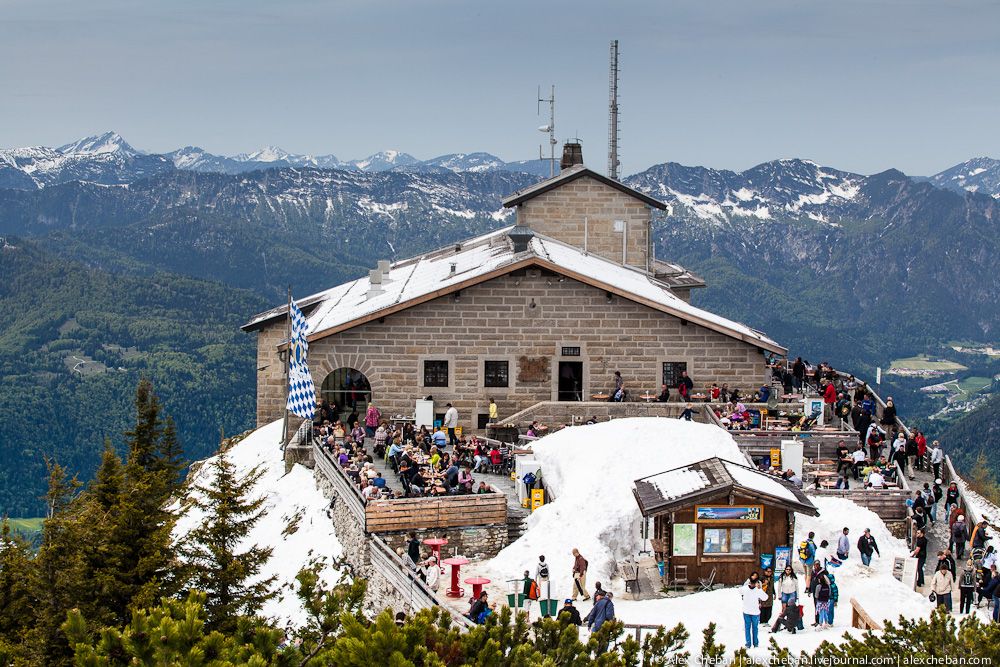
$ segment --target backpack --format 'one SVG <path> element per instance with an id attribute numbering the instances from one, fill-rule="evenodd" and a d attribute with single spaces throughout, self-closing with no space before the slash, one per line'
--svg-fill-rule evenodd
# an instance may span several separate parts
<path id="1" fill-rule="evenodd" d="M 528 599 L 533 600 L 538 600 L 540 596 L 539 588 L 536 582 L 531 581 L 529 585 L 528 596 L 527 594 Z"/>
<path id="2" fill-rule="evenodd" d="M 810 560 L 814 554 L 814 548 L 808 539 L 801 542 L 798 548 L 798 555 L 800 560 L 805 561 Z"/>
<path id="3" fill-rule="evenodd" d="M 549 571 L 547 562 L 540 565 L 538 570 L 538 574 L 539 578 L 546 579 L 549 577 Z"/>
<path id="4" fill-rule="evenodd" d="M 536 481 L 536 477 L 533 472 L 529 472 L 523 476 L 523 482 L 527 485 L 533 485 Z"/>
<path id="5" fill-rule="evenodd" d="M 975 573 L 971 570 L 964 570 L 960 584 L 960 588 L 975 588 Z"/>

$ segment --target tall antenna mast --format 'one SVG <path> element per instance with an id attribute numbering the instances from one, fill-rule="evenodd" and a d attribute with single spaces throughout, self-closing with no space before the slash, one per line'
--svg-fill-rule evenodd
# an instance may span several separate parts
<path id="1" fill-rule="evenodd" d="M 541 97 L 540 86 L 538 88 L 538 96 L 536 108 L 536 114 L 540 114 L 540 106 L 542 102 L 548 102 L 550 109 L 550 117 L 548 125 L 539 126 L 538 130 L 549 134 L 550 158 L 550 177 L 554 177 L 555 163 L 555 147 L 557 143 L 555 136 L 554 107 L 555 103 L 554 84 L 551 87 L 550 97 L 546 99 Z M 539 159 L 543 160 L 542 149 L 540 145 L 539 150 Z"/>
<path id="2" fill-rule="evenodd" d="M 610 62 L 609 83 L 610 87 L 609 100 L 609 137 L 608 160 L 608 177 L 618 181 L 618 169 L 620 165 L 618 150 L 619 135 L 618 118 L 619 114 L 618 101 L 619 71 L 619 40 L 612 40 L 610 46 Z"/>

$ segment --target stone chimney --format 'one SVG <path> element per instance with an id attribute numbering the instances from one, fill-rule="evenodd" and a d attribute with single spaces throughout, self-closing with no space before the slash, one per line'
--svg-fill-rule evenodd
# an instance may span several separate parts
<path id="1" fill-rule="evenodd" d="M 578 140 L 568 141 L 564 144 L 563 152 L 560 164 L 560 170 L 565 170 L 571 167 L 579 165 L 583 165 L 582 148 L 582 144 Z"/>
<path id="2" fill-rule="evenodd" d="M 369 278 L 370 284 L 369 289 L 366 295 L 366 299 L 376 296 L 383 293 L 382 284 L 382 272 L 377 268 L 369 271 Z"/>

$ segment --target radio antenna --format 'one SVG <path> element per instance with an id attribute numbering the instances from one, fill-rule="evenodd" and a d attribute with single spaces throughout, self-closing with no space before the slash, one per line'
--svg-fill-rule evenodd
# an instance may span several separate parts
<path id="1" fill-rule="evenodd" d="M 608 177 L 615 180 L 619 178 L 618 170 L 620 165 L 618 149 L 619 137 L 619 130 L 618 119 L 619 115 L 618 98 L 619 76 L 619 40 L 612 40 L 610 46 L 610 61 L 609 84 L 610 88 L 609 99 L 609 136 L 608 159 Z"/>
<path id="2" fill-rule="evenodd" d="M 536 110 L 536 114 L 540 115 L 541 103 L 546 102 L 549 104 L 549 124 L 538 127 L 541 132 L 548 133 L 549 137 L 548 141 L 550 148 L 550 177 L 554 177 L 555 163 L 555 147 L 557 143 L 555 136 L 555 127 L 554 112 L 555 100 L 554 85 L 552 85 L 550 95 L 547 99 L 541 97 L 540 86 L 538 88 Z M 542 147 L 540 144 L 539 151 L 539 160 L 543 159 Z"/>

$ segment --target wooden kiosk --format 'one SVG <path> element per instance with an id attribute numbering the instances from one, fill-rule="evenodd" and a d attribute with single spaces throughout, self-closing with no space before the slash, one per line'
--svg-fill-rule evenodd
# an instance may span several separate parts
<path id="1" fill-rule="evenodd" d="M 775 554 L 776 547 L 793 547 L 795 512 L 816 516 L 819 512 L 806 496 L 790 482 L 742 465 L 713 457 L 695 463 L 636 480 L 633 492 L 644 518 L 653 518 L 652 544 L 658 560 L 665 563 L 665 578 L 670 582 L 683 578 L 692 583 L 714 576 L 714 583 L 741 584 L 753 570 L 759 570 L 761 554 Z"/>

